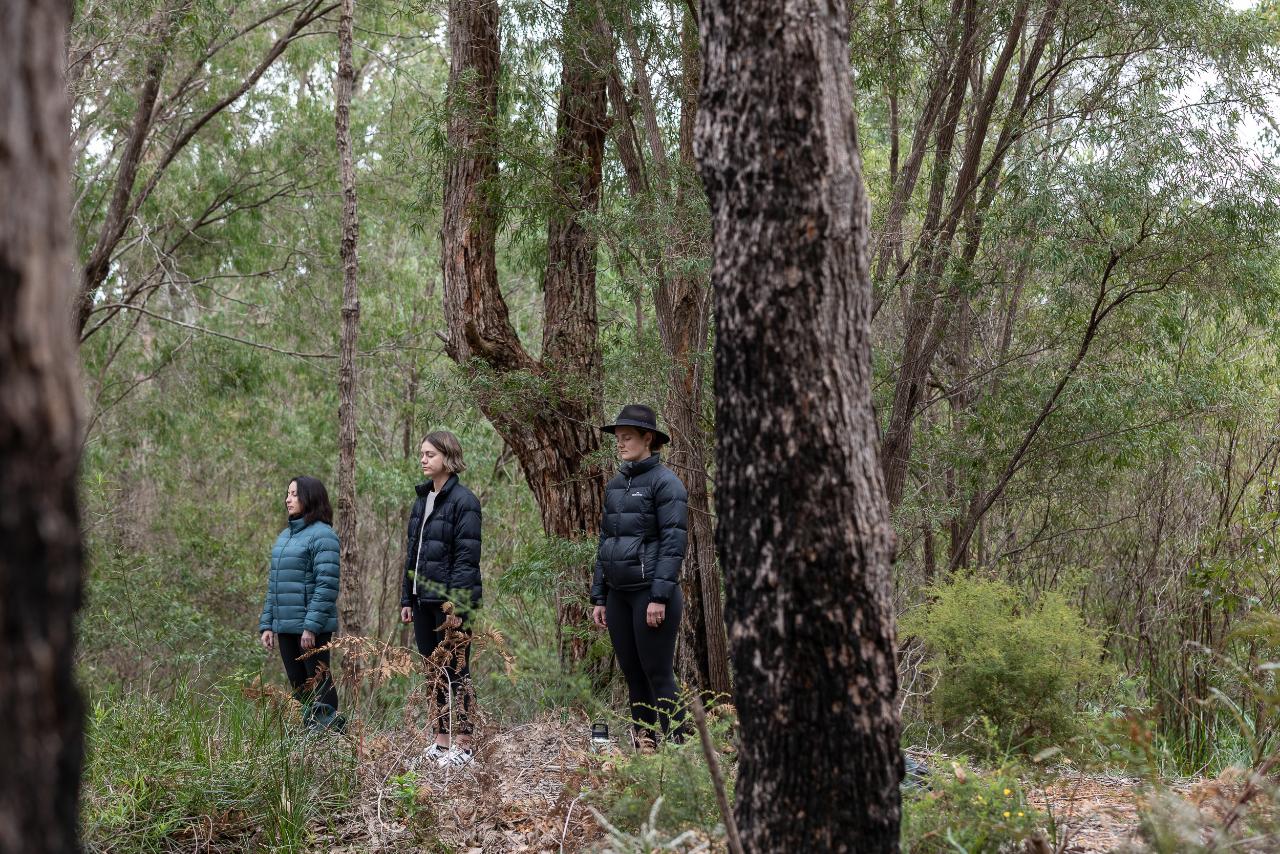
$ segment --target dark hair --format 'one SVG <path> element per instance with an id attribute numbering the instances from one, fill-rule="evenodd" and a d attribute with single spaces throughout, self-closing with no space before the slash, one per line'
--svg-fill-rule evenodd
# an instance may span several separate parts
<path id="1" fill-rule="evenodd" d="M 303 508 L 303 516 L 307 524 L 311 524 L 317 521 L 332 525 L 333 513 L 329 498 L 325 486 L 319 479 L 307 476 L 298 476 L 291 479 L 291 482 L 296 484 L 297 496 Z"/>

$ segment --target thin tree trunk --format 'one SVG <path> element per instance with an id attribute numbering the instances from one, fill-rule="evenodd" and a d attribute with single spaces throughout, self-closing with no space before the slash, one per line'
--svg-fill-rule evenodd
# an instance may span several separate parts
<path id="1" fill-rule="evenodd" d="M 718 548 L 724 570 L 742 745 L 736 811 L 745 851 L 897 852 L 900 815 L 897 680 L 890 566 L 893 546 L 870 396 L 870 281 L 867 265 L 867 203 L 855 141 L 845 8 L 828 0 L 777 4 L 768 0 L 703 0 L 701 23 L 705 67 L 698 128 L 699 158 L 712 212 L 716 342 Z"/>
<path id="2" fill-rule="evenodd" d="M 673 435 L 671 454 L 673 465 L 686 484 L 689 498 L 689 546 L 682 578 L 687 614 L 695 615 L 682 630 L 686 658 L 691 660 L 699 688 L 716 693 L 728 693 L 731 689 L 728 643 L 725 629 L 720 568 L 716 561 L 713 519 L 708 483 L 710 449 L 702 421 L 704 395 L 703 354 L 709 339 L 710 313 L 709 283 L 696 274 L 685 272 L 661 282 L 656 301 L 661 323 L 666 323 L 662 338 L 673 367 L 667 402 L 667 416 Z M 683 222 L 694 219 L 686 211 L 690 204 L 689 194 L 701 191 L 688 183 L 697 168 L 693 145 L 698 105 L 698 87 L 702 71 L 697 34 L 697 23 L 687 10 L 682 23 L 682 97 L 679 136 L 679 170 L 675 204 Z M 687 240 L 689 235 L 672 235 Z"/>
<path id="3" fill-rule="evenodd" d="M 685 605 L 677 651 L 677 674 L 682 681 L 705 691 L 727 693 L 731 687 L 719 568 L 715 560 L 713 527 L 708 484 L 708 442 L 702 423 L 705 381 L 701 359 L 709 337 L 710 306 L 707 282 L 698 274 L 685 271 L 668 274 L 663 258 L 651 258 L 659 276 L 654 292 L 655 313 L 663 348 L 671 363 L 664 412 L 673 439 L 666 459 L 686 485 L 689 499 L 689 544 L 682 573 L 682 589 Z M 657 193 L 677 212 L 666 244 L 679 248 L 704 238 L 693 231 L 698 216 L 690 211 L 690 195 L 701 191 L 691 183 L 697 169 L 692 146 L 701 71 L 696 24 L 686 11 L 681 30 L 682 63 L 679 156 L 680 170 L 673 181 L 664 155 L 660 163 L 655 155 Z M 635 124 L 628 110 L 622 82 L 616 68 L 610 76 L 610 96 L 619 119 L 617 145 L 630 193 L 639 200 L 650 183 Z M 628 20 L 624 26 L 645 127 L 650 129 L 650 150 L 660 145 L 657 114 L 650 83 Z"/>
<path id="4" fill-rule="evenodd" d="M 1015 129 L 1029 105 L 1028 95 L 1047 41 L 1052 33 L 1059 0 L 1050 0 L 1043 15 L 1032 54 L 1019 73 L 1012 104 L 985 169 L 981 169 L 986 139 L 1000 91 L 1026 26 L 1029 3 L 1023 0 L 1013 14 L 1003 47 L 971 119 L 959 173 L 952 190 L 946 215 L 942 216 L 946 182 L 959 109 L 968 79 L 958 71 L 973 62 L 963 47 L 948 109 L 940 127 L 932 187 L 916 260 L 916 286 L 906 310 L 902 359 L 882 448 L 887 491 L 891 508 L 901 501 L 911 456 L 913 429 L 928 372 L 950 324 L 963 289 L 965 275 L 980 246 L 982 217 L 992 200 L 1004 159 L 1015 135 Z M 976 226 L 965 249 L 961 274 L 954 275 L 944 294 L 939 291 L 952 255 L 952 244 L 962 215 L 980 184 L 985 188 L 974 217 Z"/>
<path id="5" fill-rule="evenodd" d="M 340 601 L 341 633 L 348 635 L 363 635 L 367 609 L 364 574 L 359 560 L 357 496 L 356 492 L 357 398 L 356 358 L 360 310 L 357 278 L 358 266 L 358 229 L 357 202 L 350 122 L 350 107 L 354 82 L 353 47 L 354 0 L 342 0 L 338 27 L 339 59 L 334 85 L 336 134 L 342 201 L 340 253 L 343 271 L 343 292 L 339 374 L 339 425 L 338 530 L 341 546 L 341 592 Z M 344 668 L 352 679 L 357 675 L 349 669 L 356 665 L 356 656 L 344 656 Z"/>
<path id="6" fill-rule="evenodd" d="M 134 190 L 134 186 L 144 147 L 150 133 L 162 75 L 170 55 L 170 31 L 172 18 L 184 11 L 181 7 L 171 11 L 167 6 L 161 8 L 152 19 L 148 27 L 148 38 L 154 41 L 137 97 L 137 102 L 127 141 L 117 169 L 115 184 L 105 218 L 82 274 L 86 283 L 94 283 L 93 289 L 82 288 L 77 313 L 80 331 L 84 330 L 92 310 L 94 293 L 107 277 L 113 253 L 128 227 L 126 216 Z"/>
<path id="7" fill-rule="evenodd" d="M 447 348 L 450 357 L 476 375 L 525 376 L 555 389 L 553 402 L 534 390 L 517 407 L 482 398 L 479 405 L 516 456 L 539 506 L 544 531 L 550 536 L 574 539 L 595 534 L 599 526 L 604 474 L 591 460 L 601 446 L 598 426 L 603 416 L 602 366 L 596 308 L 596 239 L 584 223 L 598 208 L 606 121 L 605 74 L 608 45 L 592 0 L 570 0 L 565 17 L 566 44 L 564 53 L 553 174 L 560 203 L 548 219 L 548 265 L 544 277 L 544 331 L 541 361 L 529 356 L 512 325 L 498 281 L 496 263 L 497 107 L 499 60 L 498 6 L 493 0 L 451 0 L 449 10 L 450 65 L 448 143 L 441 239 L 445 313 L 450 332 Z M 560 599 L 559 626 L 586 625 L 585 595 Z M 588 650 L 585 641 L 576 637 L 561 653 L 572 662 L 584 659 Z M 585 569 L 571 584 L 585 593 L 590 581 Z"/>
<path id="8" fill-rule="evenodd" d="M 0 184 L 10 202 L 0 208 L 0 481 L 6 491 L 0 517 L 0 675 L 6 720 L 0 728 L 0 752 L 7 766 L 0 778 L 0 851 L 35 854 L 78 851 L 79 799 L 83 749 L 82 701 L 74 679 L 74 617 L 80 601 L 82 552 L 76 484 L 81 434 L 81 400 L 72 322 L 74 299 L 70 212 L 70 116 L 64 79 L 65 43 L 72 5 L 64 0 L 4 0 L 0 5 Z"/>

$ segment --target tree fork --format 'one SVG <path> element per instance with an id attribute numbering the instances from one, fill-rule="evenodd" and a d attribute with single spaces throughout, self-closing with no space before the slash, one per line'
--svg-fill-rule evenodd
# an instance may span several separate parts
<path id="1" fill-rule="evenodd" d="M 554 407 L 537 398 L 513 411 L 480 399 L 479 405 L 518 460 L 539 507 L 545 534 L 572 540 L 594 534 L 599 525 L 604 474 L 588 462 L 600 448 L 599 424 L 603 416 L 600 354 L 596 305 L 596 239 L 585 223 L 599 205 L 606 117 L 604 43 L 594 0 L 570 0 L 565 13 L 565 32 L 585 39 L 585 44 L 565 44 L 552 172 L 558 204 L 547 217 L 548 262 L 543 276 L 544 326 L 541 361 L 529 355 L 512 325 L 497 277 L 496 250 L 497 211 L 493 198 L 498 180 L 497 97 L 500 55 L 498 6 L 493 0 L 451 0 L 449 7 L 450 60 L 448 138 L 441 234 L 441 257 L 445 315 L 450 331 L 446 349 L 453 360 L 473 371 L 522 372 L 553 384 L 561 394 Z M 558 604 L 559 625 L 586 625 L 585 595 L 590 579 L 586 567 L 568 585 L 584 594 L 565 597 Z M 561 653 L 569 661 L 582 661 L 588 650 L 584 639 L 574 639 Z"/>

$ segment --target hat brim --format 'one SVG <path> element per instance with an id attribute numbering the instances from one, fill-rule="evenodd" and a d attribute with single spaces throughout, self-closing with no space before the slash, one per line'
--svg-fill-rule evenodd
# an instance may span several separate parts
<path id="1" fill-rule="evenodd" d="M 655 427 L 644 423 L 628 419 L 620 419 L 612 424 L 602 426 L 601 430 L 607 433 L 614 434 L 617 427 L 632 427 L 641 430 L 647 431 L 655 434 L 656 440 L 653 446 L 654 448 L 669 444 L 671 440 L 669 436 Z"/>

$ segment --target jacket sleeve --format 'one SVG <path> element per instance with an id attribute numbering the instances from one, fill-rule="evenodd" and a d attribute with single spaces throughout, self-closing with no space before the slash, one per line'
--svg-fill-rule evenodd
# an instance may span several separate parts
<path id="1" fill-rule="evenodd" d="M 606 531 L 607 507 L 602 513 L 600 528 L 600 534 L 590 593 L 590 600 L 593 605 L 605 605 L 607 601 L 608 587 L 604 572 L 602 558 L 603 547 L 606 537 Z"/>
<path id="2" fill-rule="evenodd" d="M 593 573 L 593 578 L 590 593 L 590 597 L 592 605 L 605 605 L 607 601 L 608 587 L 604 577 L 603 568 L 600 558 L 597 556 Z"/>
<path id="3" fill-rule="evenodd" d="M 658 560 L 650 592 L 650 601 L 664 603 L 668 601 L 679 584 L 679 577 L 687 546 L 687 491 L 677 476 L 670 474 L 660 480 L 654 491 L 655 511 L 658 527 Z"/>
<path id="4" fill-rule="evenodd" d="M 482 596 L 482 581 L 480 569 L 482 522 L 482 512 L 479 500 L 469 493 L 460 504 L 458 515 L 454 525 L 453 560 L 453 575 L 454 583 L 458 588 L 470 590 L 472 608 L 480 607 Z"/>
<path id="5" fill-rule="evenodd" d="M 258 632 L 260 636 L 262 632 L 272 630 L 274 614 L 273 601 L 271 596 L 270 577 L 270 570 L 269 570 L 267 591 L 264 597 L 264 602 L 262 611 L 260 616 Z"/>
<path id="6" fill-rule="evenodd" d="M 336 533 L 326 530 L 315 537 L 311 544 L 312 571 L 314 587 L 303 625 L 304 630 L 321 633 L 329 622 L 337 619 L 336 602 L 339 590 L 340 564 L 340 545 Z"/>
<path id="7" fill-rule="evenodd" d="M 416 504 L 411 507 L 407 526 L 406 551 L 402 576 L 402 586 L 400 607 L 409 607 L 412 603 L 411 599 L 412 583 L 410 572 L 415 571 L 414 563 L 416 555 L 415 543 L 418 532 L 415 528 L 415 515 L 413 511 Z"/>

